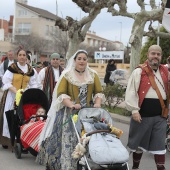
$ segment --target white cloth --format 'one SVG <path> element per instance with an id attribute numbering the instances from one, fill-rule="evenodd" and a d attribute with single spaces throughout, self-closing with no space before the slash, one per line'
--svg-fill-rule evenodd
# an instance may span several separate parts
<path id="1" fill-rule="evenodd" d="M 15 95 L 17 95 L 9 90 L 7 94 L 4 110 L 3 119 L 3 131 L 2 136 L 4 136 L 10 138 L 10 136 L 7 122 L 5 112 L 9 110 L 12 110 L 14 107 Z M 8 70 L 4 73 L 3 80 L 2 80 L 4 85 L 3 88 L 3 90 L 6 90 L 13 86 L 12 83 L 13 77 L 13 73 Z M 30 77 L 30 80 L 26 89 L 29 88 L 37 88 L 37 84 L 35 74 L 34 75 Z M 25 73 L 28 71 L 28 67 L 27 65 L 23 66 L 22 66 L 17 62 L 19 68 Z"/>
<path id="2" fill-rule="evenodd" d="M 139 111 L 140 110 L 139 105 L 139 100 L 138 91 L 140 83 L 141 76 L 142 70 L 141 68 L 136 68 L 132 73 L 129 79 L 126 91 L 125 100 L 127 110 L 131 111 L 132 113 L 132 114 Z M 158 81 L 155 77 L 155 81 L 157 85 L 164 100 L 166 100 L 166 95 L 165 91 L 161 85 L 165 86 L 164 85 L 163 80 L 162 80 L 159 69 L 155 72 L 154 71 L 155 76 L 159 79 L 161 83 L 161 84 Z M 155 90 L 151 86 L 148 91 L 145 97 L 145 98 L 149 98 L 158 99 L 158 96 Z"/>
<path id="3" fill-rule="evenodd" d="M 39 89 L 43 89 L 43 84 L 45 77 L 45 72 L 47 68 L 46 66 L 45 68 L 41 69 L 41 70 L 38 75 L 38 86 L 41 88 Z M 59 68 L 55 69 L 57 68 L 52 67 L 54 72 L 55 80 L 55 82 L 58 82 L 60 76 L 59 75 Z"/>
<path id="4" fill-rule="evenodd" d="M 63 107 L 62 102 L 64 98 L 71 98 L 67 95 L 65 95 L 57 96 L 57 90 L 60 83 L 64 76 L 71 84 L 73 84 L 79 86 L 81 86 L 85 84 L 93 84 L 94 82 L 94 76 L 95 72 L 97 75 L 96 71 L 93 70 L 87 66 L 84 73 L 85 77 L 85 82 L 79 82 L 81 81 L 77 79 L 75 73 L 74 74 L 75 63 L 74 58 L 79 51 L 83 51 L 83 52 L 87 53 L 87 52 L 83 50 L 79 50 L 69 59 L 68 64 L 66 68 L 62 73 L 54 89 L 53 94 L 53 98 L 51 106 L 48 112 L 48 117 L 45 125 L 40 136 L 39 146 L 41 145 L 42 141 L 49 137 L 51 135 L 55 118 L 56 116 L 56 112 L 60 110 Z M 103 102 L 105 101 L 105 97 L 104 94 L 99 94 L 98 92 L 97 96 L 102 98 Z"/>
<path id="5" fill-rule="evenodd" d="M 0 65 L 0 78 L 2 78 L 4 74 L 4 63 L 3 61 Z M 9 60 L 8 64 L 8 68 L 13 62 L 14 64 L 14 60 Z"/>

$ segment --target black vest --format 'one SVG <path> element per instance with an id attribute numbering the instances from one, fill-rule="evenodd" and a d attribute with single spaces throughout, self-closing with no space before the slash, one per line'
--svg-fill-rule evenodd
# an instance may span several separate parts
<path id="1" fill-rule="evenodd" d="M 9 60 L 8 59 L 4 61 L 4 73 L 5 73 L 8 67 Z M 16 59 L 15 61 L 14 59 L 14 63 L 17 63 Z"/>

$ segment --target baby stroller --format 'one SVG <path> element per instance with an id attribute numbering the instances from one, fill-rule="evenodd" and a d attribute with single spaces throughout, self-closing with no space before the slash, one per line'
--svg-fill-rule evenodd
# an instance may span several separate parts
<path id="1" fill-rule="evenodd" d="M 101 120 L 103 125 L 106 123 L 112 125 L 113 125 L 113 121 L 112 118 L 109 113 L 105 110 L 101 108 L 82 108 L 78 113 L 78 119 L 76 123 L 74 123 L 74 119 L 72 119 L 78 139 L 79 143 L 83 142 L 81 137 L 83 132 L 85 131 L 86 135 L 86 137 L 90 136 L 89 144 L 88 142 L 86 146 L 85 145 L 86 150 L 85 154 L 82 158 L 80 157 L 77 164 L 77 170 L 97 170 L 101 169 L 114 170 L 129 170 L 128 163 L 127 163 L 129 159 L 129 154 L 127 150 L 122 144 L 120 140 L 116 136 L 116 135 L 109 133 L 107 128 L 100 127 L 101 122 Z M 72 155 L 72 157 L 75 152 L 75 150 Z"/>
<path id="2" fill-rule="evenodd" d="M 24 149 L 24 145 L 28 151 L 33 155 L 35 156 L 37 155 L 37 151 L 36 151 L 31 147 L 26 144 L 25 141 L 21 141 L 20 135 L 22 134 L 21 132 L 22 126 L 28 124 L 32 117 L 32 115 L 36 115 L 36 112 L 39 107 L 43 107 L 46 111 L 46 114 L 49 108 L 48 100 L 45 94 L 42 90 L 34 88 L 33 89 L 29 89 L 25 91 L 22 95 L 19 105 L 16 111 L 17 117 L 18 115 L 17 128 L 18 133 L 16 141 L 14 148 L 15 154 L 15 155 L 19 160 L 21 157 L 21 155 L 25 148 Z M 38 142 L 37 141 L 33 141 L 31 142 L 35 144 L 36 142 L 36 146 L 38 146 Z M 39 123 L 39 129 L 40 128 L 45 125 L 40 123 Z M 33 118 L 40 117 L 46 117 L 44 118 L 48 117 L 46 115 L 44 116 L 36 116 Z M 33 129 L 27 129 L 29 132 Z M 31 133 L 38 133 L 35 131 Z M 35 127 L 37 124 L 34 127 L 36 128 L 34 129 L 38 128 L 38 127 Z M 28 135 L 27 133 L 26 135 Z"/>

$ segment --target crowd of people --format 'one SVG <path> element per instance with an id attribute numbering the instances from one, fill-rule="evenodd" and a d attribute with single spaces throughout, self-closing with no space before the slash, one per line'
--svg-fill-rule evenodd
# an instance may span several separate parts
<path id="1" fill-rule="evenodd" d="M 44 123 L 39 135 L 38 152 L 36 159 L 37 163 L 45 165 L 47 170 L 75 170 L 77 166 L 76 159 L 73 159 L 71 155 L 78 141 L 74 129 L 73 124 L 69 121 L 65 124 L 63 123 L 70 119 L 70 109 L 74 109 L 78 110 L 84 107 L 89 107 L 93 102 L 93 107 L 100 108 L 105 101 L 105 96 L 102 91 L 102 87 L 97 72 L 92 69 L 88 66 L 88 53 L 84 50 L 79 50 L 69 59 L 66 67 L 60 63 L 63 59 L 63 57 L 57 53 L 51 54 L 49 63 L 45 63 L 37 62 L 36 64 L 32 64 L 31 57 L 31 52 L 20 48 L 17 52 L 17 60 L 15 60 L 13 51 L 9 51 L 7 58 L 0 64 L 0 76 L 2 83 L 3 95 L 0 104 L 0 144 L 5 148 L 11 148 L 10 135 L 5 112 L 14 108 L 15 98 L 17 90 L 21 89 L 38 88 L 42 90 L 48 98 L 49 108 L 47 114 L 48 116 Z M 166 122 L 167 114 L 166 109 L 168 101 L 169 92 L 168 85 L 169 76 L 168 67 L 161 64 L 162 54 L 162 50 L 160 46 L 156 45 L 151 45 L 148 50 L 146 62 L 142 65 L 139 65 L 132 73 L 129 79 L 125 96 L 126 109 L 132 112 L 129 133 L 128 143 L 127 145 L 130 149 L 130 153 L 133 153 L 133 165 L 132 169 L 139 169 L 140 161 L 144 150 L 154 154 L 157 170 L 165 170 L 165 156 L 166 150 L 165 146 L 166 130 Z M 111 71 L 116 70 L 115 60 L 111 59 L 108 63 L 104 80 L 107 86 L 110 82 L 109 79 Z M 44 108 L 40 108 L 37 112 L 37 116 L 40 111 L 45 112 Z M 170 61 L 167 58 L 168 63 L 169 65 Z"/>

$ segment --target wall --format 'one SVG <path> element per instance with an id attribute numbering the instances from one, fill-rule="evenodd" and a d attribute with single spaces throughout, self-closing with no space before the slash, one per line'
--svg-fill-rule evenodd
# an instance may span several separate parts
<path id="1" fill-rule="evenodd" d="M 107 64 L 92 63 L 88 63 L 89 67 L 95 70 L 95 72 L 96 70 L 100 78 L 104 78 L 106 70 Z M 117 69 L 125 69 L 129 71 L 130 71 L 130 64 L 126 64 L 118 63 L 117 65 L 116 63 Z"/>

